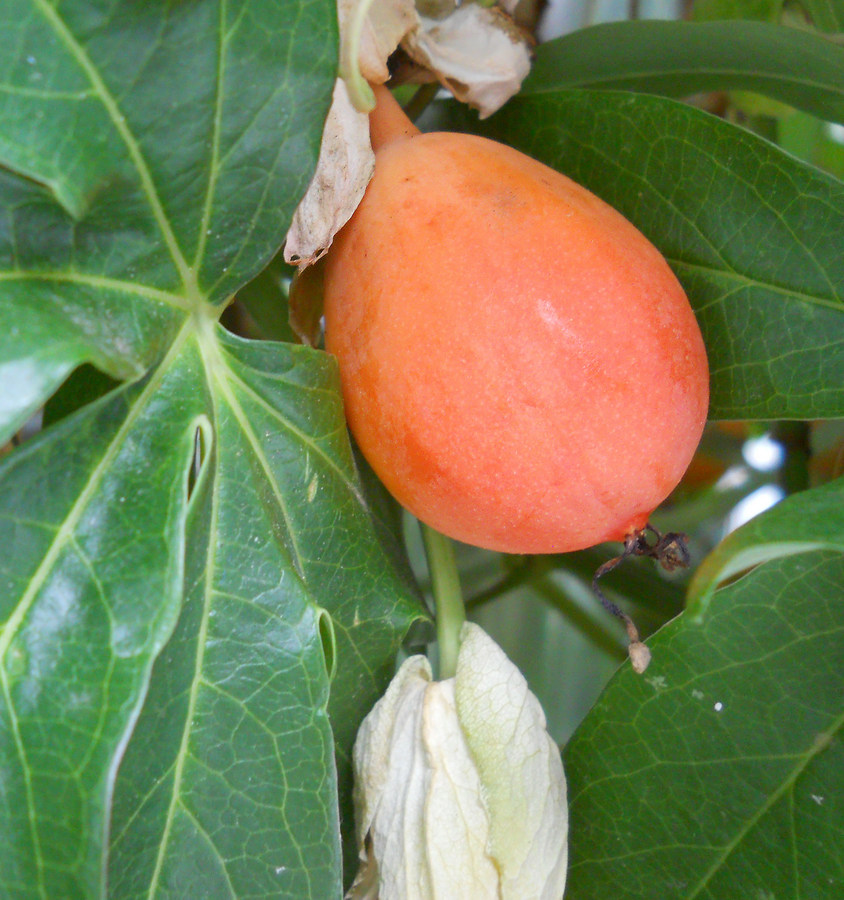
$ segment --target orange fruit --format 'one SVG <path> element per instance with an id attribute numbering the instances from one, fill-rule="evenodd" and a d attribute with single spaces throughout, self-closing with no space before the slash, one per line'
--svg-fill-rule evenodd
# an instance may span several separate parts
<path id="1" fill-rule="evenodd" d="M 507 146 L 470 134 L 418 133 L 384 87 L 370 121 L 376 153 L 375 174 L 357 211 L 338 235 L 328 255 L 325 276 L 326 349 L 338 358 L 348 424 L 364 455 L 395 498 L 421 520 L 454 539 L 510 553 L 561 553 L 624 537 L 644 526 L 653 510 L 680 481 L 700 439 L 708 407 L 708 368 L 702 336 L 682 288 L 660 253 L 631 223 L 593 194 L 561 174 Z"/>

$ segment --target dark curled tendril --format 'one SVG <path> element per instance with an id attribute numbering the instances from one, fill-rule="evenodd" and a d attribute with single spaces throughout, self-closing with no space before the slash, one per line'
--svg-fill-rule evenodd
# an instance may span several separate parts
<path id="1" fill-rule="evenodd" d="M 629 642 L 628 652 L 634 669 L 639 673 L 645 670 L 650 660 L 650 651 L 640 640 L 638 630 L 631 617 L 605 596 L 598 584 L 599 579 L 619 566 L 627 559 L 633 556 L 646 557 L 657 560 L 662 567 L 668 572 L 689 566 L 688 537 L 684 534 L 675 532 L 661 533 L 649 523 L 644 528 L 627 536 L 624 542 L 624 551 L 618 556 L 607 561 L 596 570 L 592 580 L 592 589 L 604 607 L 614 616 L 622 620 L 625 624 Z"/>

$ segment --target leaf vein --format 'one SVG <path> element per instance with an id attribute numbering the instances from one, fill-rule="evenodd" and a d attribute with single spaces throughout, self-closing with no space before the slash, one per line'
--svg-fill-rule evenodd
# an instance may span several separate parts
<path id="1" fill-rule="evenodd" d="M 160 232 L 185 287 L 195 285 L 195 279 L 185 259 L 164 209 L 140 146 L 120 110 L 119 104 L 108 88 L 97 68 L 83 47 L 76 39 L 56 8 L 44 0 L 34 0 L 37 7 L 84 72 L 104 107 L 113 125 L 125 145 L 137 172 L 143 191 Z"/>

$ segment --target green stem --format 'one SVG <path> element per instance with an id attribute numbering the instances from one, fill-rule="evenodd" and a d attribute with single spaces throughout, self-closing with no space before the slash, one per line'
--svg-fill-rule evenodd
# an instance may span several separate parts
<path id="1" fill-rule="evenodd" d="M 453 677 L 456 673 L 457 660 L 460 644 L 460 630 L 466 618 L 453 546 L 449 538 L 420 522 L 436 610 L 437 636 L 439 656 L 439 679 L 443 680 Z"/>
<path id="2" fill-rule="evenodd" d="M 404 107 L 404 112 L 413 123 L 418 119 L 435 97 L 440 88 L 440 84 L 437 82 L 428 84 L 424 84 L 419 87 Z"/>
<path id="3" fill-rule="evenodd" d="M 778 482 L 787 494 L 791 494 L 804 490 L 809 487 L 809 472 L 808 467 L 811 454 L 809 423 L 796 421 L 783 421 L 776 424 L 772 431 L 772 437 L 783 446 L 785 457 L 783 465 L 778 474 Z"/>
<path id="4" fill-rule="evenodd" d="M 577 605 L 560 586 L 549 580 L 541 580 L 534 585 L 537 593 L 553 606 L 573 624 L 594 644 L 612 657 L 623 659 L 626 655 L 623 641 L 615 629 L 615 623 L 609 616 L 602 614 L 599 619 L 592 617 Z"/>
<path id="5" fill-rule="evenodd" d="M 367 15 L 372 7 L 373 0 L 359 0 L 352 12 L 347 23 L 340 47 L 339 75 L 345 82 L 349 98 L 357 111 L 367 113 L 375 107 L 375 98 L 371 88 L 360 72 L 359 55 L 363 31 Z"/>
<path id="6" fill-rule="evenodd" d="M 474 594 L 468 596 L 465 603 L 467 610 L 472 610 L 511 591 L 545 575 L 559 564 L 557 557 L 551 556 L 525 556 L 510 563 L 510 568 L 498 581 Z"/>

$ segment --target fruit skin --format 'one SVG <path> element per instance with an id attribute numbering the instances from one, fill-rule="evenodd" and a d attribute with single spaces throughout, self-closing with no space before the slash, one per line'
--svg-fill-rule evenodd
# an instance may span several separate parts
<path id="1" fill-rule="evenodd" d="M 702 337 L 682 288 L 658 251 L 621 215 L 573 181 L 513 149 L 476 136 L 442 133 L 419 134 L 402 123 L 392 98 L 380 92 L 375 115 L 376 169 L 361 205 L 337 238 L 328 256 L 325 275 L 326 349 L 338 358 L 348 423 L 367 460 L 397 500 L 431 527 L 463 542 L 511 553 L 560 553 L 622 538 L 646 524 L 650 514 L 680 480 L 700 440 L 708 405 L 708 369 Z M 390 116 L 395 126 L 382 133 Z"/>

